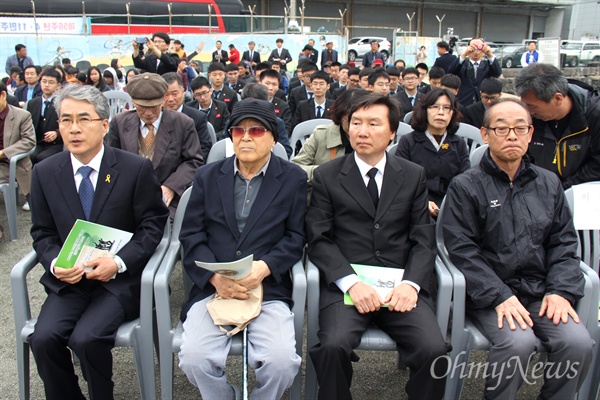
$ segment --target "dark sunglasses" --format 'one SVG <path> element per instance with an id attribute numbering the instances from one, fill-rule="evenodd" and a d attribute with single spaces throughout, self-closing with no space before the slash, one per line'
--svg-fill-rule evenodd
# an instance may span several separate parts
<path id="1" fill-rule="evenodd" d="M 229 128 L 229 132 L 232 137 L 241 137 L 248 133 L 252 137 L 261 137 L 265 134 L 268 129 L 264 127 L 260 126 L 256 126 L 246 129 L 242 127 L 238 126 L 234 126 Z"/>

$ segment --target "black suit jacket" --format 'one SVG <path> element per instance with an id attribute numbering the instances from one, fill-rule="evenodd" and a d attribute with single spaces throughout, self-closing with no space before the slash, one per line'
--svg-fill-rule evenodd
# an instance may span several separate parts
<path id="1" fill-rule="evenodd" d="M 212 52 L 212 62 L 220 62 L 225 65 L 226 65 L 227 61 L 228 61 L 228 55 L 227 51 L 223 50 L 218 51 L 217 49 L 216 51 Z M 221 58 L 221 60 L 217 59 L 217 54 L 218 56 L 220 52 Z"/>
<path id="2" fill-rule="evenodd" d="M 313 173 L 311 201 L 306 218 L 307 237 L 309 242 L 308 255 L 319 269 L 321 275 L 320 302 L 321 308 L 343 299 L 343 292 L 335 285 L 336 280 L 355 273 L 350 264 L 355 263 L 405 269 L 404 278 L 418 284 L 422 291 L 429 292 L 436 254 L 434 232 L 436 228 L 428 213 L 428 203 L 424 169 L 413 163 L 388 154 L 378 208 L 375 209 L 354 158 L 354 152 L 343 157 L 332 160 L 316 168 Z"/>
<path id="3" fill-rule="evenodd" d="M 291 136 L 292 128 L 292 115 L 288 103 L 280 98 L 274 97 L 271 101 L 275 108 L 276 116 L 280 118 L 284 121 L 288 137 Z"/>
<path id="4" fill-rule="evenodd" d="M 229 112 L 226 103 L 213 99 L 212 102 L 211 110 L 208 116 L 208 121 L 212 124 L 218 139 L 221 135 L 219 134 L 223 131 L 226 122 L 229 118 L 230 113 Z M 196 99 L 186 104 L 187 105 L 195 109 L 200 109 L 199 103 Z"/>
<path id="5" fill-rule="evenodd" d="M 463 122 L 471 125 L 477 128 L 481 128 L 483 125 L 483 118 L 486 110 L 482 102 L 479 101 L 470 105 L 464 109 L 463 118 Z"/>
<path id="6" fill-rule="evenodd" d="M 48 106 L 45 119 L 41 114 L 42 106 L 44 100 L 43 97 L 37 97 L 27 102 L 26 108 L 31 114 L 34 128 L 36 132 L 36 141 L 38 146 L 47 146 L 61 144 L 63 143 L 61 135 L 59 133 L 56 140 L 50 143 L 44 141 L 44 135 L 46 132 L 53 131 L 59 132 L 58 118 L 58 114 L 52 102 Z"/>
<path id="7" fill-rule="evenodd" d="M 332 97 L 334 100 L 341 95 L 347 90 L 347 85 L 345 86 L 336 88 L 336 89 L 332 91 Z"/>
<path id="8" fill-rule="evenodd" d="M 226 104 L 230 113 L 231 113 L 235 104 L 238 100 L 237 93 L 226 85 L 224 85 L 219 95 L 216 99 Z M 215 99 L 214 96 L 213 99 Z M 214 91 L 213 94 L 215 93 Z"/>
<path id="9" fill-rule="evenodd" d="M 278 54 L 278 50 L 277 48 L 273 50 L 272 51 L 268 59 L 268 61 L 272 63 L 277 62 L 279 62 L 275 60 L 278 59 L 285 60 L 285 63 L 279 63 L 279 66 L 280 64 L 282 70 L 286 70 L 287 72 L 287 64 L 292 61 L 292 58 L 288 50 L 284 48 L 281 49 L 281 55 Z"/>
<path id="10" fill-rule="evenodd" d="M 324 69 L 325 65 L 327 61 L 327 56 L 328 50 L 326 49 L 321 52 L 321 69 Z M 332 60 L 330 61 L 334 62 L 338 61 L 338 53 L 336 50 L 332 50 Z"/>
<path id="11" fill-rule="evenodd" d="M 499 77 L 502 73 L 502 69 L 496 57 L 493 62 L 483 59 L 480 62 L 476 79 L 474 76 L 474 69 L 472 64 L 467 57 L 461 65 L 459 56 L 454 61 L 450 68 L 450 73 L 457 75 L 461 78 L 461 86 L 456 100 L 466 107 L 474 102 L 481 100 L 480 98 L 479 89 L 484 79 L 492 77 Z"/>
<path id="12" fill-rule="evenodd" d="M 18 101 L 21 102 L 27 102 L 27 99 L 28 85 L 18 86 L 15 92 L 15 97 L 17 97 Z M 34 88 L 32 99 L 37 97 L 41 97 L 43 95 L 40 84 L 39 82 Z"/>
<path id="13" fill-rule="evenodd" d="M 306 88 L 303 84 L 302 86 L 296 88 L 291 91 L 288 97 L 288 104 L 290 107 L 291 114 L 295 116 L 296 109 L 299 103 L 304 100 L 308 99 Z"/>
<path id="14" fill-rule="evenodd" d="M 234 156 L 198 169 L 182 225 L 180 237 L 183 251 L 183 265 L 194 284 L 188 302 L 182 307 L 181 320 L 185 319 L 190 306 L 215 292 L 215 288 L 209 283 L 212 273 L 196 266 L 194 261 L 217 262 L 234 261 L 253 254 L 255 260 L 263 260 L 272 272 L 263 282 L 263 301 L 279 300 L 291 303 L 292 284 L 289 272 L 294 263 L 301 258 L 305 242 L 304 227 L 304 218 L 306 210 L 306 173 L 297 166 L 272 155 L 256 199 L 243 230 L 239 232 L 234 209 Z"/>
<path id="15" fill-rule="evenodd" d="M 290 79 L 288 87 L 288 94 L 291 94 L 292 90 L 300 86 L 303 86 L 300 80 L 297 76 L 295 76 Z"/>
<path id="16" fill-rule="evenodd" d="M 400 109 L 402 114 L 402 119 L 409 112 L 413 110 L 413 109 L 421 100 L 424 96 L 423 94 L 417 91 L 415 95 L 414 105 L 415 106 L 411 105 L 409 98 L 404 90 L 400 90 L 394 97 L 399 101 L 400 105 Z"/>
<path id="17" fill-rule="evenodd" d="M 19 101 L 14 95 L 11 95 L 7 93 L 7 97 L 6 100 L 8 104 L 20 108 Z"/>
<path id="18" fill-rule="evenodd" d="M 184 114 L 188 116 L 193 120 L 199 140 L 201 149 L 201 153 L 204 160 L 206 160 L 209 152 L 212 146 L 212 141 L 207 128 L 207 117 L 205 113 L 184 104 L 181 111 Z"/>
<path id="19" fill-rule="evenodd" d="M 127 270 L 106 283 L 100 283 L 119 300 L 129 319 L 136 317 L 139 313 L 139 303 L 142 271 L 162 237 L 169 213 L 162 200 L 162 193 L 149 161 L 138 156 L 104 146 L 105 152 L 101 164 L 89 221 L 134 233 L 133 237 L 117 254 L 125 263 Z M 47 290 L 56 293 L 70 285 L 57 279 L 50 271 L 52 260 L 57 257 L 64 242 L 76 220 L 85 218 L 76 188 L 70 156 L 70 152 L 63 152 L 42 161 L 34 167 L 32 177 L 31 206 L 33 246 L 41 263 L 46 271 L 40 280 Z"/>
<path id="20" fill-rule="evenodd" d="M 451 66 L 456 59 L 457 57 L 449 53 L 444 53 L 435 60 L 434 65 L 434 66 L 442 68 L 444 72 L 449 73 L 450 69 Z"/>
<path id="21" fill-rule="evenodd" d="M 168 72 L 177 72 L 177 66 L 179 62 L 179 57 L 175 53 L 169 54 L 165 53 L 161 53 L 160 62 L 157 69 L 157 56 L 153 54 L 151 55 L 146 55 L 143 60 L 139 54 L 136 58 L 132 56 L 135 67 L 143 70 L 146 72 L 156 73 L 162 75 Z"/>
<path id="22" fill-rule="evenodd" d="M 292 130 L 297 125 L 302 122 L 313 119 L 317 118 L 315 112 L 315 103 L 314 99 L 310 99 L 301 101 L 296 109 L 292 123 Z M 326 99 L 325 104 L 325 108 L 322 112 L 322 116 L 319 118 L 330 118 L 329 109 L 333 105 L 333 100 L 329 99 Z"/>
<path id="23" fill-rule="evenodd" d="M 241 60 L 246 62 L 251 63 L 253 62 L 257 64 L 261 62 L 260 55 L 260 53 L 255 49 L 253 53 L 253 56 L 251 60 L 250 55 L 250 51 L 244 51 L 243 55 Z M 251 70 L 255 67 L 251 66 Z"/>

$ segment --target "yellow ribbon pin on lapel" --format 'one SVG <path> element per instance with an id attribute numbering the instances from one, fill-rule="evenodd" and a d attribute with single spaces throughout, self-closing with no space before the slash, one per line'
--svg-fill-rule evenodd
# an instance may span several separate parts
<path id="1" fill-rule="evenodd" d="M 110 183 L 110 174 L 107 174 L 105 180 L 105 182 Z"/>

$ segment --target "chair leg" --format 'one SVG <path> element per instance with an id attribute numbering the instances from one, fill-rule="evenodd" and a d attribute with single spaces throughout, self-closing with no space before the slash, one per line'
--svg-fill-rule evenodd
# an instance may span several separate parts
<path id="1" fill-rule="evenodd" d="M 5 206 L 7 214 L 9 228 L 11 240 L 14 241 L 18 239 L 17 222 L 17 206 L 16 199 L 13 192 L 9 189 L 9 191 L 4 193 L 5 197 Z"/>
<path id="2" fill-rule="evenodd" d="M 160 376 L 161 396 L 163 400 L 171 400 L 173 391 L 173 374 L 174 354 L 170 345 L 168 347 L 164 341 L 163 343 L 160 344 L 160 356 L 159 354 L 160 361 L 159 366 L 160 372 Z M 172 341 L 172 336 L 169 336 L 169 345 Z"/>
<path id="3" fill-rule="evenodd" d="M 154 356 L 152 338 L 150 338 L 146 335 L 140 334 L 142 332 L 137 332 L 138 336 L 134 344 L 133 348 L 141 396 L 142 399 L 147 400 L 156 400 L 156 391 L 154 375 Z"/>
<path id="4" fill-rule="evenodd" d="M 448 399 L 460 399 L 464 383 L 464 377 L 468 372 L 467 368 L 469 363 L 472 347 L 471 341 L 467 341 L 463 346 L 453 343 L 453 349 L 450 354 L 449 367 L 446 378 L 445 395 L 444 397 Z M 461 370 L 460 366 L 464 366 L 464 371 Z M 453 366 L 459 366 L 456 368 Z"/>
<path id="5" fill-rule="evenodd" d="M 18 373 L 19 395 L 19 400 L 30 400 L 30 366 L 29 349 L 30 347 L 28 343 L 18 341 L 17 346 L 17 359 Z"/>

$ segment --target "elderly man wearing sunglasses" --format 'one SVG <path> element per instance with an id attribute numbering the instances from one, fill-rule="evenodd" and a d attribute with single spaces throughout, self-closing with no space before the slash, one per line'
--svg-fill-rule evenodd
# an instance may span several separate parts
<path id="1" fill-rule="evenodd" d="M 279 399 L 291 385 L 302 361 L 295 351 L 293 316 L 290 310 L 292 287 L 289 271 L 301 257 L 305 241 L 304 222 L 306 207 L 306 173 L 297 166 L 272 155 L 271 151 L 278 139 L 276 114 L 272 104 L 264 100 L 249 98 L 236 104 L 231 115 L 228 132 L 232 140 L 235 155 L 198 169 L 182 226 L 180 237 L 183 248 L 183 265 L 194 284 L 189 301 L 183 307 L 181 318 L 184 322 L 179 366 L 205 399 L 225 399 L 234 397 L 234 390 L 226 381 L 225 364 L 232 340 L 213 323 L 206 304 L 217 294 L 226 299 L 249 300 L 248 292 L 262 285 L 263 295 L 260 314 L 248 324 L 249 364 L 255 370 L 258 383 L 251 398 Z M 241 259 L 253 254 L 252 273 L 247 277 L 236 281 L 197 267 L 194 261 L 215 262 L 229 262 Z"/>

